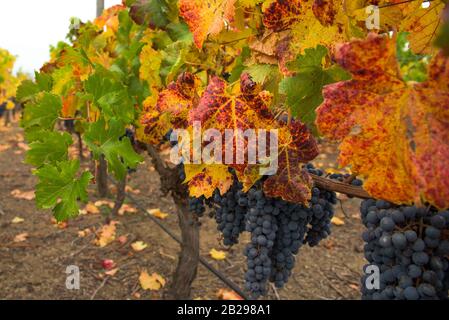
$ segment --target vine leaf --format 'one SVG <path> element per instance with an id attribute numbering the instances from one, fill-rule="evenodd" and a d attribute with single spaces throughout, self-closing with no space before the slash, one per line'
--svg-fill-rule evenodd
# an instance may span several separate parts
<path id="1" fill-rule="evenodd" d="M 197 92 L 200 82 L 197 77 L 190 73 L 183 73 L 178 77 L 177 81 L 169 84 L 167 88 L 159 93 L 157 102 L 155 108 L 149 108 L 141 118 L 141 122 L 144 127 L 143 136 L 139 137 L 140 141 L 145 141 L 149 143 L 156 144 L 160 143 L 169 130 L 173 128 L 184 128 L 189 124 L 187 123 L 189 113 L 197 99 Z"/>
<path id="2" fill-rule="evenodd" d="M 298 121 L 294 121 L 287 127 L 282 127 L 279 133 L 278 169 L 276 174 L 268 178 L 264 183 L 264 191 L 267 196 L 274 197 L 280 197 L 287 201 L 295 203 L 307 203 L 311 196 L 311 192 L 312 182 L 311 178 L 305 169 L 303 169 L 303 164 L 314 159 L 318 154 L 318 149 L 316 141 L 306 125 Z"/>
<path id="3" fill-rule="evenodd" d="M 284 78 L 279 85 L 279 89 L 281 93 L 285 94 L 287 98 L 286 102 L 290 106 L 293 116 L 298 117 L 304 122 L 310 125 L 314 123 L 315 119 L 315 110 L 323 101 L 322 90 L 325 85 L 349 79 L 350 75 L 338 65 L 334 65 L 329 68 L 323 68 L 323 60 L 327 54 L 327 49 L 320 45 L 315 48 L 306 49 L 304 55 L 298 55 L 295 61 L 289 64 L 289 69 L 296 74 L 292 77 Z"/>
<path id="4" fill-rule="evenodd" d="M 44 92 L 37 102 L 28 103 L 26 106 L 21 124 L 26 130 L 30 129 L 32 127 L 37 126 L 41 128 L 41 129 L 52 130 L 57 120 L 62 107 L 62 103 L 61 98 L 55 95 L 45 92 Z"/>
<path id="5" fill-rule="evenodd" d="M 209 199 L 217 188 L 221 194 L 225 194 L 233 184 L 233 177 L 226 165 L 214 164 L 209 165 L 203 164 L 184 164 L 186 178 L 185 182 L 189 185 L 189 196 L 198 198 L 202 196 Z"/>
<path id="6" fill-rule="evenodd" d="M 123 137 L 125 131 L 125 127 L 119 120 L 111 119 L 107 125 L 103 118 L 91 124 L 84 135 L 85 141 L 97 160 L 102 153 L 108 162 L 110 168 L 115 175 L 117 179 L 122 180 L 125 176 L 128 168 L 135 169 L 139 163 L 143 161 L 143 158 L 135 152 L 128 137 Z"/>
<path id="7" fill-rule="evenodd" d="M 88 196 L 86 189 L 89 182 L 93 177 L 90 172 L 83 172 L 78 179 L 76 176 L 80 166 L 77 160 L 61 162 L 54 166 L 47 164 L 35 171 L 35 175 L 39 178 L 39 182 L 36 186 L 36 202 L 38 207 L 44 209 L 52 208 L 56 219 L 61 221 L 78 215 L 79 209 L 77 200 L 86 201 Z"/>
<path id="8" fill-rule="evenodd" d="M 335 58 L 338 63 L 352 74 L 353 80 L 332 84 L 324 88 L 324 102 L 317 110 L 317 127 L 325 136 L 341 142 L 339 161 L 342 166 L 351 165 L 352 169 L 365 177 L 364 188 L 374 197 L 400 204 L 409 204 L 413 202 L 418 204 L 429 203 L 439 208 L 449 207 L 449 178 L 447 168 L 447 159 L 449 155 L 449 113 L 447 107 L 449 103 L 449 86 L 447 82 L 449 74 L 449 60 L 440 53 L 431 62 L 428 69 L 428 78 L 427 82 L 407 84 L 397 76 L 398 65 L 396 59 L 395 40 L 371 34 L 367 39 L 354 41 L 340 46 L 336 51 Z"/>
<path id="9" fill-rule="evenodd" d="M 179 0 L 179 12 L 181 17 L 185 20 L 188 25 L 190 30 L 193 34 L 195 44 L 197 48 L 201 49 L 205 40 L 208 35 L 216 35 L 222 31 L 225 25 L 225 22 L 229 23 L 234 18 L 236 0 Z"/>
<path id="10" fill-rule="evenodd" d="M 340 42 L 346 40 L 350 32 L 347 27 L 348 19 L 342 7 L 342 1 L 328 0 L 296 0 L 292 1 L 274 0 L 264 11 L 264 23 L 265 27 L 276 32 L 288 29 L 291 29 L 292 38 L 289 43 L 290 49 L 294 52 L 302 52 L 305 48 L 314 47 L 320 44 L 329 47 L 336 42 Z"/>
<path id="11" fill-rule="evenodd" d="M 34 166 L 38 167 L 46 163 L 54 163 L 55 161 L 59 161 L 63 159 L 67 159 L 68 152 L 68 148 L 73 142 L 71 135 L 65 132 L 61 133 L 57 132 L 49 132 L 41 131 L 40 141 L 34 141 L 29 144 L 30 149 L 26 155 L 25 162 Z"/>

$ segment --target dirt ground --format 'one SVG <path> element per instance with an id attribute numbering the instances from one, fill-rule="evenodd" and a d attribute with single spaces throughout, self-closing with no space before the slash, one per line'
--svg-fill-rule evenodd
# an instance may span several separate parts
<path id="1" fill-rule="evenodd" d="M 140 212 L 122 215 L 118 218 L 117 237 L 127 235 L 126 243 L 115 241 L 102 248 L 94 244 L 95 233 L 80 238 L 78 232 L 87 228 L 98 230 L 106 222 L 103 214 L 87 214 L 70 221 L 65 229 L 51 221 L 51 213 L 38 210 L 33 200 L 18 199 L 11 194 L 12 190 L 33 191 L 36 181 L 28 165 L 23 164 L 26 146 L 23 142 L 23 131 L 15 125 L 11 129 L 0 126 L 0 299 L 161 299 L 175 269 L 179 246 L 147 217 Z M 363 264 L 363 243 L 361 237 L 362 227 L 358 214 L 359 201 L 340 195 L 341 203 L 337 205 L 336 216 L 344 220 L 344 225 L 333 227 L 333 235 L 315 248 L 303 247 L 296 258 L 297 262 L 292 276 L 284 289 L 275 290 L 272 286 L 266 299 L 360 299 L 359 281 Z M 209 254 L 210 249 L 227 250 L 220 243 L 214 220 L 203 217 L 201 229 L 201 253 L 204 258 L 243 288 L 245 258 L 242 253 L 248 238 L 245 234 L 239 244 L 228 250 L 226 259 L 221 261 L 213 260 Z M 161 222 L 175 233 L 179 234 L 175 207 L 171 199 L 162 196 L 159 190 L 159 177 L 147 160 L 132 176 L 129 185 L 140 192 L 134 196 L 148 209 L 159 208 L 170 215 Z M 192 297 L 200 299 L 216 299 L 218 290 L 227 286 L 200 264 L 197 278 L 193 284 Z M 165 287 L 156 291 L 143 290 L 139 283 L 139 273 L 145 269 L 150 274 L 156 272 L 167 280 Z M 66 267 L 73 264 L 80 268 L 80 290 L 66 290 Z M 326 166 L 335 160 L 334 147 L 326 146 L 315 164 Z M 105 276 L 101 261 L 105 259 L 112 259 L 119 268 L 114 276 Z M 133 250 L 129 244 L 139 240 L 143 241 L 149 246 L 139 253 Z M 17 235 L 28 233 L 25 241 L 14 241 Z M 94 188 L 90 191 L 91 201 L 97 200 Z M 12 223 L 16 217 L 24 219 L 19 223 Z M 88 160 L 83 165 L 90 166 Z"/>

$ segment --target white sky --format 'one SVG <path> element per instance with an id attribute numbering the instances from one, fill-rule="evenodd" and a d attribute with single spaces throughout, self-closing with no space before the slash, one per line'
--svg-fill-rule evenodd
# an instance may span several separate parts
<path id="1" fill-rule="evenodd" d="M 71 17 L 78 17 L 83 21 L 95 19 L 96 10 L 96 0 L 0 0 L 0 47 L 8 50 L 12 54 L 17 56 L 17 60 L 15 66 L 16 71 L 20 69 L 26 72 L 33 73 L 41 67 L 49 58 L 49 46 L 57 44 L 58 41 L 64 41 L 67 33 Z M 105 8 L 121 3 L 121 0 L 105 0 Z"/>

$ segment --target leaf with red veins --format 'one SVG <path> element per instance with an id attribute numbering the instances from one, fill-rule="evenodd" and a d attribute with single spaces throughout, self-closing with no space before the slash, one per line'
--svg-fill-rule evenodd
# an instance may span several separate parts
<path id="1" fill-rule="evenodd" d="M 208 35 L 216 35 L 222 31 L 226 23 L 228 23 L 233 19 L 235 12 L 235 6 L 236 0 L 179 0 L 179 9 L 180 15 L 186 22 L 193 35 L 195 44 L 198 49 L 202 48 L 204 42 Z"/>
<path id="2" fill-rule="evenodd" d="M 278 32 L 287 29 L 299 20 L 299 16 L 301 12 L 301 0 L 276 0 L 266 8 L 263 13 L 263 23 L 265 27 L 276 32 Z"/>
<path id="3" fill-rule="evenodd" d="M 271 128 L 274 121 L 274 118 L 268 108 L 271 102 L 271 94 L 266 91 L 261 91 L 260 85 L 251 80 L 250 76 L 246 73 L 241 75 L 240 88 L 240 93 L 236 95 L 227 92 L 227 85 L 225 81 L 216 76 L 212 77 L 197 107 L 193 108 L 190 113 L 189 119 L 191 125 L 195 121 L 201 122 L 202 128 L 205 130 L 212 128 L 216 129 L 223 133 L 225 129 L 240 129 L 244 131 L 247 129 Z"/>
<path id="4" fill-rule="evenodd" d="M 307 203 L 311 196 L 312 179 L 303 167 L 303 164 L 312 160 L 318 155 L 318 147 L 315 139 L 305 124 L 298 121 L 294 121 L 287 127 L 283 127 L 279 132 L 278 167 L 277 173 L 267 179 L 264 183 L 264 192 L 267 196 L 274 197 L 279 197 L 290 202 L 303 204 Z"/>
<path id="5" fill-rule="evenodd" d="M 312 7 L 313 12 L 316 18 L 320 21 L 323 26 L 329 26 L 333 24 L 336 16 L 337 14 L 336 10 L 336 6 L 334 4 L 335 0 L 315 0 Z"/>
<path id="6" fill-rule="evenodd" d="M 323 135 L 341 142 L 339 160 L 341 166 L 350 165 L 354 171 L 365 177 L 364 187 L 373 197 L 387 200 L 399 204 L 422 204 L 429 203 L 439 208 L 449 208 L 449 172 L 447 168 L 447 160 L 449 156 L 449 74 L 449 60 L 440 54 L 435 57 L 429 66 L 428 82 L 407 84 L 397 76 L 398 65 L 396 61 L 395 40 L 371 34 L 366 40 L 359 40 L 344 44 L 336 50 L 335 58 L 338 63 L 352 73 L 352 80 L 329 85 L 325 88 L 323 93 L 325 100 L 317 110 L 317 126 Z"/>
<path id="7" fill-rule="evenodd" d="M 197 77 L 189 73 L 182 73 L 175 82 L 170 83 L 166 89 L 160 92 L 156 106 L 152 109 L 148 110 L 143 116 L 141 122 L 144 127 L 145 141 L 150 141 L 154 143 L 159 143 L 168 131 L 173 128 L 185 128 L 188 124 L 187 120 L 189 112 L 193 107 L 197 99 L 197 91 L 200 83 Z"/>

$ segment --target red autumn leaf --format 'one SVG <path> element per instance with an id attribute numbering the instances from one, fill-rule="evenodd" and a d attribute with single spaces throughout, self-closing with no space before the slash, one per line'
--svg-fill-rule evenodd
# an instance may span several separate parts
<path id="1" fill-rule="evenodd" d="M 449 172 L 447 168 L 447 160 L 449 156 L 449 83 L 449 59 L 440 54 L 436 55 L 429 66 L 428 80 L 423 83 L 406 83 L 399 78 L 396 57 L 396 40 L 371 34 L 366 40 L 359 40 L 344 44 L 336 49 L 335 60 L 352 74 L 354 79 L 326 86 L 323 93 L 325 100 L 317 110 L 317 126 L 323 135 L 341 142 L 339 161 L 342 166 L 350 165 L 354 171 L 365 177 L 364 187 L 373 197 L 388 200 L 394 203 L 405 204 L 427 202 L 439 208 L 449 207 Z"/>
<path id="2" fill-rule="evenodd" d="M 302 168 L 303 164 L 314 159 L 318 154 L 318 148 L 315 140 L 313 136 L 305 125 L 299 121 L 293 121 L 289 126 L 281 129 L 279 135 L 278 169 L 276 174 L 268 178 L 264 183 L 264 190 L 265 194 L 271 197 L 280 197 L 285 200 L 296 203 L 305 203 L 310 199 L 311 191 L 312 181 L 306 170 Z"/>
<path id="3" fill-rule="evenodd" d="M 182 73 L 175 82 L 170 83 L 166 89 L 160 92 L 157 103 L 154 109 L 148 110 L 142 117 L 141 122 L 145 127 L 144 131 L 147 136 L 146 140 L 155 144 L 159 143 L 167 132 L 172 128 L 185 128 L 187 124 L 187 117 L 194 104 L 196 98 L 199 81 L 197 77 L 189 73 Z"/>

